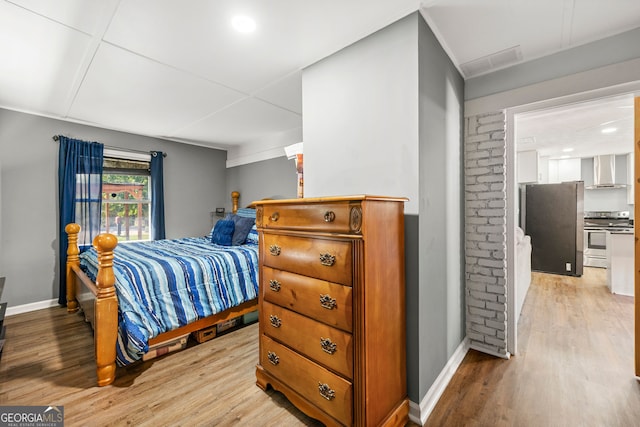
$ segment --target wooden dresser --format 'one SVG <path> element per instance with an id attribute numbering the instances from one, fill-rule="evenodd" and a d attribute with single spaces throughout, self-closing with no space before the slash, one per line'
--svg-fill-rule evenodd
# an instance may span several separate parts
<path id="1" fill-rule="evenodd" d="M 406 336 L 404 272 L 404 199 L 372 196 L 355 196 L 255 201 L 260 244 L 260 282 L 259 311 L 260 351 L 256 374 L 258 386 L 266 390 L 269 385 L 282 393 L 299 409 L 327 425 L 385 426 L 403 426 L 407 423 L 409 407 L 406 388 Z"/>

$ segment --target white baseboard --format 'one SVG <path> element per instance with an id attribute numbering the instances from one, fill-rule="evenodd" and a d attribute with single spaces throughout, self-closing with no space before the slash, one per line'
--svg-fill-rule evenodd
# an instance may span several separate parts
<path id="1" fill-rule="evenodd" d="M 469 340 L 465 337 L 453 354 L 424 397 L 419 405 L 410 401 L 409 417 L 411 421 L 420 425 L 424 425 L 433 409 L 469 350 Z"/>
<path id="2" fill-rule="evenodd" d="M 59 306 L 57 298 L 49 300 L 41 301 L 7 308 L 5 313 L 7 317 L 14 315 L 25 313 L 42 309 Z"/>

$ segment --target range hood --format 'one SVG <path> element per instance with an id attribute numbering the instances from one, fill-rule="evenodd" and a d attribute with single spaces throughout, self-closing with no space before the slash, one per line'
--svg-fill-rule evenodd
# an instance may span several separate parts
<path id="1" fill-rule="evenodd" d="M 615 183 L 615 155 L 600 155 L 594 157 L 593 161 L 594 171 L 594 178 L 593 185 L 586 187 L 588 189 L 602 189 L 621 188 L 625 188 L 626 184 Z"/>

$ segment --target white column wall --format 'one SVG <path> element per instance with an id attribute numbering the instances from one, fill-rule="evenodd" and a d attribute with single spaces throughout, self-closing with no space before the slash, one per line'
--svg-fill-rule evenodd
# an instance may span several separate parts
<path id="1" fill-rule="evenodd" d="M 334 195 L 371 194 L 408 197 L 409 201 L 405 206 L 405 213 L 418 213 L 418 104 L 417 27 L 414 20 L 402 20 L 305 69 L 303 73 L 303 121 L 305 197 Z"/>
<path id="2" fill-rule="evenodd" d="M 464 340 L 464 294 L 462 165 L 463 135 L 462 101 L 464 81 L 422 18 L 417 12 L 305 69 L 303 73 L 303 116 L 305 197 L 357 194 L 373 194 L 409 197 L 405 207 L 405 247 L 407 306 L 407 383 L 409 398 L 423 410 L 423 398 L 433 396 L 437 391 L 430 392 L 452 355 Z"/>

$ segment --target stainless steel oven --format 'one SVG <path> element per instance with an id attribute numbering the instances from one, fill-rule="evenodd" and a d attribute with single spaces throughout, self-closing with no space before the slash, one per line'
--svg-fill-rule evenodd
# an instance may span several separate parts
<path id="1" fill-rule="evenodd" d="M 584 223 L 584 248 L 583 252 L 584 256 L 583 266 L 607 268 L 607 232 L 613 230 L 621 230 L 632 229 L 632 223 L 629 217 L 629 211 L 619 211 L 615 212 L 585 212 Z"/>
<path id="2" fill-rule="evenodd" d="M 606 268 L 607 250 L 606 239 L 607 241 L 607 229 L 589 229 L 585 228 L 584 233 L 584 266 Z"/>

